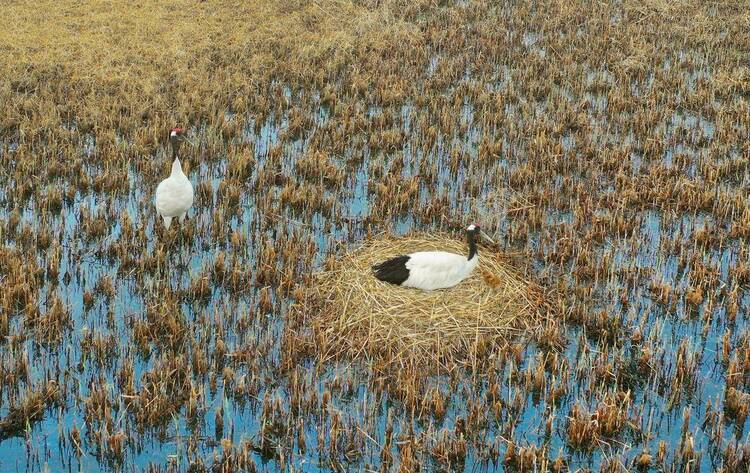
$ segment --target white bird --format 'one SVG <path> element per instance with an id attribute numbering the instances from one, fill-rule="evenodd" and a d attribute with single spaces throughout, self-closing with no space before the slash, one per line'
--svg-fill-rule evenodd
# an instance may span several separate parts
<path id="1" fill-rule="evenodd" d="M 453 253 L 441 251 L 435 251 L 417 252 L 406 255 L 397 256 L 372 267 L 375 277 L 383 281 L 402 286 L 416 288 L 428 291 L 445 288 L 453 287 L 469 276 L 476 267 L 479 259 L 476 243 L 476 235 L 481 233 L 485 238 L 490 239 L 481 230 L 479 225 L 473 224 L 466 228 L 468 243 L 468 256 L 463 256 Z"/>
<path id="2" fill-rule="evenodd" d="M 178 217 L 181 224 L 182 223 L 188 210 L 193 205 L 194 195 L 193 186 L 183 172 L 177 153 L 180 143 L 185 139 L 182 128 L 173 128 L 170 134 L 170 140 L 172 148 L 173 163 L 170 176 L 159 183 L 156 189 L 155 196 L 155 204 L 158 214 L 163 218 L 165 226 L 168 229 L 174 217 Z"/>

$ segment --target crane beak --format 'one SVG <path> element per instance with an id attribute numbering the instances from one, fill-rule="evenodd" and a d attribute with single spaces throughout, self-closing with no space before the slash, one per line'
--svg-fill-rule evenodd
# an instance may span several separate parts
<path id="1" fill-rule="evenodd" d="M 191 144 L 193 146 L 195 146 L 195 143 L 186 136 L 184 135 L 182 135 L 182 140 L 187 142 Z"/>
<path id="2" fill-rule="evenodd" d="M 482 230 L 480 230 L 480 235 L 487 240 L 492 244 L 496 244 L 494 240 L 486 233 Z"/>

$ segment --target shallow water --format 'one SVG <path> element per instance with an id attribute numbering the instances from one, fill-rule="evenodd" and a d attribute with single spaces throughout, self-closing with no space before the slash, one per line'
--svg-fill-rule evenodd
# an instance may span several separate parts
<path id="1" fill-rule="evenodd" d="M 180 302 L 179 306 L 199 350 L 214 354 L 218 337 L 208 329 L 221 328 L 229 352 L 245 348 L 262 353 L 258 366 L 235 366 L 235 380 L 243 376 L 259 379 L 258 391 L 240 400 L 219 380 L 212 384 L 209 376 L 197 376 L 204 398 L 199 426 L 190 426 L 182 408 L 168 422 L 140 433 L 127 409 L 116 379 L 125 359 L 133 358 L 136 388 L 170 351 L 153 343 L 145 356 L 137 349 L 130 326 L 163 297 L 157 278 L 146 275 L 141 283 L 130 268 L 120 272 L 119 260 L 109 260 L 104 249 L 121 236 L 120 215 L 128 214 L 136 229 L 145 228 L 150 242 L 143 252 L 151 256 L 162 247 L 151 199 L 155 185 L 131 166 L 127 170 L 127 194 L 79 193 L 53 221 L 40 222 L 36 201 L 23 204 L 20 226 L 53 230 L 63 249 L 57 284 L 46 284 L 39 293 L 43 301 L 55 290 L 72 312 L 72 326 L 60 346 L 49 350 L 29 336 L 16 352 L 5 346 L 0 354 L 1 366 L 10 366 L 18 356 L 29 360 L 32 384 L 50 378 L 69 387 L 64 405 L 47 410 L 44 420 L 32 426 L 26 438 L 10 438 L 0 442 L 1 471 L 57 471 L 138 470 L 152 464 L 186 471 L 190 458 L 211 458 L 223 451 L 218 439 L 229 439 L 235 445 L 260 436 L 263 398 L 281 399 L 283 408 L 289 410 L 289 379 L 279 375 L 280 343 L 284 329 L 284 314 L 291 302 L 275 291 L 279 311 L 252 313 L 249 329 L 238 331 L 237 318 L 257 310 L 258 288 L 233 293 L 216 284 L 206 302 Z M 702 452 L 700 471 L 715 469 L 717 456 L 701 426 L 709 399 L 721 411 L 725 381 L 717 356 L 726 325 L 723 305 L 716 303 L 714 321 L 703 334 L 702 308 L 694 311 L 681 299 L 672 309 L 656 303 L 642 280 L 622 304 L 618 296 L 622 286 L 618 271 L 649 270 L 652 278 L 681 290 L 689 286 L 689 269 L 680 270 L 678 257 L 664 251 L 664 243 L 678 239 L 689 242 L 695 229 L 714 222 L 708 213 L 695 212 L 668 219 L 657 208 L 632 214 L 638 240 L 610 234 L 593 246 L 595 258 L 611 257 L 610 279 L 597 281 L 589 310 L 605 310 L 629 328 L 643 320 L 646 338 L 656 339 L 658 366 L 653 379 L 634 379 L 627 387 L 642 420 L 651 424 L 651 439 L 632 430 L 587 453 L 569 448 L 564 418 L 575 401 L 588 399 L 591 386 L 583 375 L 578 383 L 575 374 L 592 366 L 597 360 L 618 365 L 638 358 L 637 347 L 606 348 L 580 324 L 571 323 L 565 331 L 569 342 L 562 352 L 573 379 L 559 404 L 551 405 L 524 390 L 509 362 L 497 371 L 506 405 L 519 395 L 522 400 L 513 435 L 516 440 L 546 447 L 553 458 L 559 450 L 569 457 L 571 468 L 598 468 L 613 452 L 631 458 L 646 446 L 654 453 L 662 439 L 674 450 L 680 442 L 684 409 L 691 411 L 687 430 L 694 432 L 696 449 Z M 310 239 L 316 249 L 313 266 L 301 272 L 314 271 L 337 244 L 356 245 L 368 233 L 365 222 L 378 202 L 369 185 L 381 178 L 371 166 L 382 159 L 386 173 L 397 154 L 403 155 L 402 178 L 418 175 L 423 157 L 413 122 L 423 110 L 406 103 L 393 113 L 406 137 L 402 153 L 383 153 L 363 148 L 350 153 L 363 153 L 363 164 L 347 168 L 346 183 L 339 193 L 327 188 L 323 196 L 335 200 L 337 216 L 327 218 L 322 211 L 306 220 L 288 207 L 280 206 L 282 215 L 257 211 L 256 201 L 268 193 L 278 200 L 279 186 L 271 186 L 254 195 L 249 188 L 274 147 L 283 146 L 280 172 L 296 177 L 295 163 L 307 150 L 314 131 L 327 125 L 332 116 L 326 106 L 316 108 L 314 124 L 290 144 L 279 139 L 289 125 L 289 114 L 266 121 L 256 135 L 252 121 L 242 132 L 241 141 L 253 144 L 257 166 L 239 198 L 241 210 L 230 215 L 222 224 L 248 237 L 246 248 L 233 252 L 227 240 L 211 237 L 216 225 L 212 213 L 219 205 L 219 188 L 228 166 L 226 157 L 215 157 L 196 166 L 192 157 L 192 183 L 211 182 L 210 202 L 194 205 L 187 225 L 196 227 L 194 242 L 177 240 L 164 249 L 168 255 L 167 279 L 173 289 L 183 288 L 213 263 L 219 250 L 233 253 L 240 265 L 254 271 L 264 247 L 253 243 L 288 238 L 296 232 Z M 538 277 L 567 278 L 576 263 L 568 263 L 552 276 L 542 256 L 554 251 L 560 240 L 544 240 L 543 231 L 575 221 L 576 215 L 553 206 L 543 209 L 544 225 L 531 231 L 526 241 L 509 241 L 508 232 L 515 214 L 509 175 L 531 161 L 525 150 L 502 154 L 493 164 L 493 174 L 485 174 L 464 163 L 454 176 L 448 167 L 453 146 L 475 160 L 484 134 L 469 99 L 461 104 L 458 125 L 468 128 L 465 134 L 439 135 L 434 153 L 425 159 L 438 165 L 437 186 L 421 186 L 417 207 L 445 196 L 454 215 L 477 217 L 493 226 L 493 232 L 507 249 L 541 255 L 531 264 Z M 452 392 L 444 419 L 411 420 L 400 401 L 372 392 L 372 371 L 365 366 L 340 362 L 327 367 L 319 377 L 311 365 L 302 367 L 307 386 L 321 397 L 339 380 L 359 379 L 352 395 L 333 394 L 329 406 L 341 412 L 345 426 L 372 418 L 362 457 L 348 466 L 353 469 L 379 465 L 389 409 L 396 416 L 395 432 L 433 433 L 442 429 L 455 430 L 456 420 L 468 416 L 467 403 L 487 395 L 487 384 L 463 378 Z M 74 426 L 85 436 L 84 403 L 95 385 L 102 385 L 113 401 L 114 431 L 124 430 L 130 439 L 122 465 L 97 454 L 99 447 L 88 439 L 79 458 L 67 437 Z M 326 432 L 328 419 L 305 414 L 305 452 L 290 451 L 288 463 L 305 471 L 330 471 L 330 462 L 318 454 L 318 432 Z M 695 388 L 671 404 L 670 379 L 675 376 L 678 347 L 684 341 L 699 354 Z M 631 131 L 611 132 L 602 121 L 608 106 L 606 93 L 586 92 L 592 131 L 603 148 L 611 141 L 635 139 Z M 681 127 L 712 143 L 715 126 L 711 120 L 689 112 L 677 112 L 661 132 L 667 140 Z M 391 215 L 376 228 L 396 232 L 445 230 L 444 222 L 420 223 L 409 212 Z M 739 240 L 733 240 L 720 251 L 711 249 L 700 254 L 703 261 L 719 268 L 719 279 L 725 281 L 738 258 Z M 92 213 L 104 212 L 109 223 L 105 237 L 86 240 L 78 223 L 83 205 Z M 660 163 L 672 168 L 675 154 L 687 154 L 693 162 L 684 172 L 693 178 L 701 150 L 687 139 L 667 147 Z M 114 298 L 98 297 L 92 309 L 84 310 L 82 295 L 106 275 L 113 279 L 116 291 Z M 523 111 L 529 104 L 506 104 L 505 113 L 522 122 L 544 118 L 546 105 L 531 103 L 529 116 Z M 559 192 L 568 177 L 592 187 L 592 194 L 615 192 L 609 185 L 586 176 L 559 176 L 549 187 Z M 81 349 L 88 334 L 109 341 L 107 361 L 101 367 L 91 352 Z M 503 424 L 492 418 L 484 431 L 486 445 L 497 444 L 502 461 L 506 438 Z M 497 462 L 484 461 L 476 448 L 469 448 L 464 471 L 492 471 Z M 747 421 L 742 425 L 724 424 L 724 439 L 744 440 Z M 536 45 L 540 33 L 523 34 L 522 44 L 543 58 L 548 53 Z M 280 463 L 255 452 L 253 457 L 261 471 L 278 471 Z M 527 345 L 519 370 L 538 364 L 536 345 Z M 477 199 L 463 198 L 468 180 L 481 179 Z M 223 408 L 224 434 L 215 440 L 215 411 Z M 631 154 L 633 175 L 645 172 L 641 154 Z M 743 320 L 750 304 L 750 295 L 743 288 L 739 319 Z M 88 157 L 97 151 L 93 138 L 86 137 L 81 152 Z M 606 71 L 589 71 L 588 81 L 611 81 Z M 575 136 L 564 135 L 559 138 L 565 151 L 577 147 Z M 0 418 L 7 416 L 11 393 L 2 392 Z M 558 414 L 550 436 L 544 432 L 545 420 L 552 411 Z M 435 377 L 426 384 L 445 390 L 449 377 Z M 381 106 L 362 107 L 368 119 L 385 112 Z M 425 74 L 431 76 L 440 68 L 440 57 L 433 57 Z M 10 333 L 24 333 L 21 317 L 14 317 Z M 514 85 L 507 70 L 495 89 Z M 161 154 L 143 159 L 156 159 L 166 173 L 169 160 Z M 333 158 L 343 168 L 351 157 L 344 155 Z M 200 440 L 189 454 L 186 444 L 191 437 Z M 1 212 L 6 221 L 12 207 L 6 203 Z M 16 145 L 6 142 L 4 152 L 13 153 Z M 192 139 L 200 143 L 204 136 L 194 130 Z M 295 94 L 286 88 L 286 99 L 294 102 Z M 572 93 L 563 89 L 561 95 L 572 102 Z M 215 326 L 206 326 L 202 317 L 213 319 Z M 503 137 L 504 151 L 514 147 Z M 373 416 L 362 416 L 365 404 Z M 257 345 L 268 343 L 270 348 L 260 351 Z"/>

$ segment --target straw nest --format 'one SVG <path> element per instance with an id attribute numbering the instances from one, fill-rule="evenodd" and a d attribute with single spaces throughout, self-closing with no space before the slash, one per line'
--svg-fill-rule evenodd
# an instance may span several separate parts
<path id="1" fill-rule="evenodd" d="M 372 274 L 371 266 L 390 257 L 417 251 L 444 250 L 463 254 L 466 250 L 466 242 L 447 235 L 419 235 L 400 238 L 389 237 L 371 240 L 358 248 L 326 262 L 323 271 L 314 276 L 301 305 L 311 323 L 317 352 L 322 352 L 323 361 L 345 355 L 350 357 L 367 356 L 388 364 L 446 367 L 468 363 L 509 339 L 534 332 L 540 327 L 545 314 L 543 293 L 539 286 L 527 280 L 513 266 L 509 258 L 496 250 L 480 247 L 480 264 L 471 276 L 453 288 L 428 292 L 389 284 L 378 280 Z"/>

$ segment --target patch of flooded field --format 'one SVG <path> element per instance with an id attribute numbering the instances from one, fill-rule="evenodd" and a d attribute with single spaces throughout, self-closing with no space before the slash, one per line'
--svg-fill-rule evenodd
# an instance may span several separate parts
<path id="1" fill-rule="evenodd" d="M 233 18 L 231 4 L 209 7 L 186 5 L 183 14 L 207 21 L 205 36 L 190 26 L 169 28 L 185 44 L 154 51 L 143 49 L 166 38 L 153 24 L 124 22 L 123 39 L 149 34 L 148 41 L 133 43 L 141 58 L 130 83 L 119 46 L 101 57 L 117 75 L 83 72 L 90 53 L 57 61 L 9 38 L 0 88 L 0 183 L 0 470 L 5 471 L 619 471 L 743 471 L 748 468 L 747 419 L 750 406 L 750 333 L 747 327 L 750 275 L 749 70 L 742 57 L 750 45 L 742 3 L 675 5 L 647 0 L 629 5 L 359 2 L 349 5 L 327 2 L 258 4 L 287 22 L 252 28 Z M 436 369 L 407 363 L 395 366 L 375 356 L 322 356 L 310 326 L 318 314 L 290 310 L 329 259 L 380 234 L 455 232 L 477 219 L 499 244 L 480 251 L 503 251 L 543 290 L 552 319 L 503 343 L 472 341 L 469 364 L 445 362 Z M 196 192 L 187 220 L 166 230 L 153 205 L 155 187 L 170 171 L 169 129 L 181 123 L 193 144 L 182 145 L 180 159 Z M 7 18 L 26 21 L 34 16 L 19 3 Z M 92 24 L 110 26 L 112 18 L 93 8 Z M 47 14 L 66 18 L 61 6 L 50 7 Z M 149 5 L 155 18 L 168 13 Z"/>

